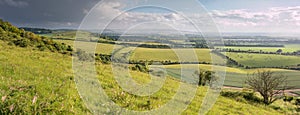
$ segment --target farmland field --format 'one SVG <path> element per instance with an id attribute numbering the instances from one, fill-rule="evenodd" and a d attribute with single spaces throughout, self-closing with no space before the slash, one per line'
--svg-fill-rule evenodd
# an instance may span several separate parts
<path id="1" fill-rule="evenodd" d="M 280 67 L 291 66 L 295 66 L 299 64 L 300 64 L 300 56 L 289 56 L 270 54 L 258 54 L 240 53 L 235 53 L 229 52 L 225 54 L 228 56 L 239 63 L 246 66 L 253 67 Z"/>
<path id="2" fill-rule="evenodd" d="M 282 52 L 294 52 L 300 50 L 300 45 L 298 44 L 288 44 L 284 45 L 286 47 L 240 47 L 226 46 L 225 48 L 237 50 L 246 51 L 252 50 L 250 51 L 255 51 L 260 52 L 258 51 L 271 52 L 275 52 L 280 49 L 282 49 Z M 218 48 L 217 46 L 216 48 Z"/>
<path id="3" fill-rule="evenodd" d="M 126 48 L 126 50 L 128 50 L 133 51 L 133 52 L 130 57 L 131 60 L 137 60 L 137 61 L 141 60 L 146 61 L 146 60 L 151 61 L 151 60 L 158 61 L 167 61 L 178 62 L 176 61 L 183 62 L 187 62 L 191 61 L 198 62 L 196 61 L 210 63 L 212 62 L 212 59 L 214 62 L 215 63 L 222 63 L 222 58 L 214 54 L 211 54 L 209 49 L 160 49 L 142 48 Z M 214 61 L 212 58 L 215 58 Z M 197 57 L 198 59 L 198 60 L 196 59 Z"/>
<path id="4" fill-rule="evenodd" d="M 224 82 L 225 87 L 226 86 L 241 87 L 245 87 L 245 81 L 249 74 L 252 74 L 253 72 L 257 72 L 257 70 L 262 70 L 260 69 L 241 69 L 237 68 L 225 67 L 216 66 L 216 70 L 214 71 L 225 71 L 221 69 L 226 69 L 226 78 Z M 295 88 L 300 88 L 299 81 L 300 83 L 300 78 L 299 76 L 300 72 L 298 71 L 288 70 L 280 69 L 264 68 L 264 70 L 269 70 L 273 72 L 278 75 L 281 74 L 288 77 L 287 80 L 289 84 L 287 85 L 290 86 L 291 86 Z M 181 79 L 181 68 L 182 66 L 186 66 L 182 68 L 192 68 L 197 66 L 198 65 L 190 64 L 188 65 L 168 65 L 164 67 L 168 69 L 167 70 L 168 74 L 170 74 L 170 76 L 180 79 Z M 199 64 L 199 69 L 204 70 L 211 70 L 212 66 L 210 65 Z M 188 75 L 186 76 L 182 76 L 183 77 L 182 79 L 185 80 L 190 80 L 192 75 Z M 193 73 L 191 71 L 187 73 Z M 182 70 L 185 71 L 190 71 L 188 70 Z M 220 69 L 222 70 L 218 70 L 218 68 Z"/>

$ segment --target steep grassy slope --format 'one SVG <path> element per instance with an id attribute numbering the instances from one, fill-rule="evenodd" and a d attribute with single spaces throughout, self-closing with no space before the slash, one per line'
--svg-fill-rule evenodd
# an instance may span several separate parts
<path id="1" fill-rule="evenodd" d="M 0 96 L 4 100 L 0 102 L 0 114 L 10 113 L 15 114 L 42 114 L 46 113 L 67 114 L 89 114 L 89 112 L 84 105 L 81 100 L 77 93 L 73 79 L 73 75 L 71 69 L 71 57 L 67 55 L 63 55 L 58 53 L 46 52 L 37 51 L 30 48 L 20 48 L 13 46 L 8 46 L 5 42 L 0 41 Z"/>

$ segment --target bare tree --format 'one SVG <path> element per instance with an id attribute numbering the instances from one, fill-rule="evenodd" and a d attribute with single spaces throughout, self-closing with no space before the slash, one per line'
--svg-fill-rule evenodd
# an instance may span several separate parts
<path id="1" fill-rule="evenodd" d="M 249 76 L 247 80 L 246 79 L 246 84 L 248 84 L 252 90 L 259 92 L 263 98 L 263 100 L 264 104 L 268 105 L 272 103 L 277 100 L 276 96 L 283 94 L 284 90 L 288 89 L 287 88 L 287 81 L 286 83 L 287 77 L 281 74 L 279 75 L 274 75 L 274 73 L 270 71 L 266 71 L 265 70 L 261 71 L 258 71 Z"/>

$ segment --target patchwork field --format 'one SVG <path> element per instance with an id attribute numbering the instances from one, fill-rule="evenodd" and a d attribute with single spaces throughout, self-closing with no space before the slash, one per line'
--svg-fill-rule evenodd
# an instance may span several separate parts
<path id="1" fill-rule="evenodd" d="M 228 56 L 239 63 L 246 66 L 253 67 L 278 67 L 293 66 L 297 66 L 299 63 L 300 65 L 300 56 L 289 56 L 270 54 L 257 54 L 241 53 L 237 53 L 227 52 L 226 55 Z"/>

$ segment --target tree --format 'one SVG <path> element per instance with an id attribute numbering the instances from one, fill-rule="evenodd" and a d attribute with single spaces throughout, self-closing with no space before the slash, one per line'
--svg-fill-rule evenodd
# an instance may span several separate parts
<path id="1" fill-rule="evenodd" d="M 195 73 L 197 76 L 199 80 L 198 82 L 198 86 L 205 86 L 208 82 L 209 84 L 209 86 L 212 81 L 213 77 L 213 72 L 209 71 L 199 71 L 201 72 L 195 71 Z"/>
<path id="2" fill-rule="evenodd" d="M 283 50 L 282 49 L 278 49 L 276 52 L 276 53 L 281 54 Z"/>
<path id="3" fill-rule="evenodd" d="M 259 71 L 259 70 L 250 76 L 249 76 L 246 81 L 246 84 L 250 86 L 250 88 L 254 90 L 255 91 L 259 92 L 263 99 L 264 104 L 268 105 L 279 99 L 274 96 L 277 96 L 281 94 L 283 94 L 284 90 L 288 89 L 287 88 L 286 85 L 286 81 L 287 77 L 282 75 L 274 75 L 274 73 L 270 71 Z"/>

